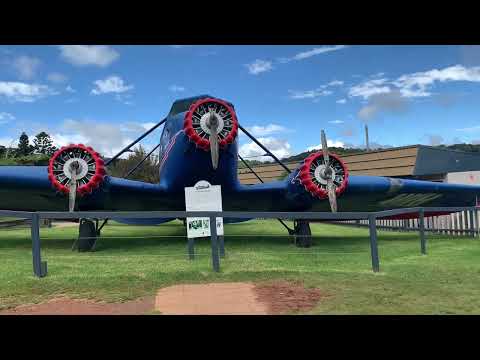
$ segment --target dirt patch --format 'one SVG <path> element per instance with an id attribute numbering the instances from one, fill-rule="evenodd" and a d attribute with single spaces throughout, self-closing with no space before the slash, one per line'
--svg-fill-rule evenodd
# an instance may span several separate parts
<path id="1" fill-rule="evenodd" d="M 139 315 L 151 313 L 154 309 L 155 297 L 146 297 L 123 303 L 111 303 L 99 302 L 92 300 L 77 300 L 66 297 L 55 298 L 45 303 L 30 305 L 23 305 L 11 310 L 1 311 L 0 315 Z"/>
<path id="2" fill-rule="evenodd" d="M 159 290 L 156 297 L 152 296 L 122 303 L 109 303 L 90 300 L 78 300 L 65 297 L 58 297 L 44 303 L 32 305 L 23 305 L 10 310 L 1 311 L 0 315 L 137 315 L 150 314 L 157 312 L 167 315 L 255 315 L 282 314 L 308 311 L 314 307 L 323 296 L 319 289 L 306 289 L 303 284 L 284 281 L 275 281 L 258 284 L 248 283 L 217 283 L 170 286 Z"/>
<path id="3" fill-rule="evenodd" d="M 254 289 L 256 285 L 249 283 L 211 283 L 209 284 L 181 285 L 171 286 L 160 290 L 157 294 L 155 308 L 163 314 L 174 315 L 267 315 L 267 306 L 258 301 Z"/>
<path id="4" fill-rule="evenodd" d="M 309 289 L 304 287 L 300 282 L 276 281 L 272 282 L 256 284 L 254 290 L 256 294 L 258 301 L 266 305 L 267 307 L 268 314 L 285 314 L 299 312 L 305 312 L 314 308 L 323 296 L 319 289 L 313 288 Z"/>

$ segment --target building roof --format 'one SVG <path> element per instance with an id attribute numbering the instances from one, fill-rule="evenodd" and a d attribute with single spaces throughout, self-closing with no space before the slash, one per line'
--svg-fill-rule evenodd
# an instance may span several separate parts
<path id="1" fill-rule="evenodd" d="M 476 153 L 437 148 L 423 145 L 413 145 L 401 147 L 378 150 L 356 154 L 342 155 L 341 157 L 348 168 L 350 174 L 355 175 L 367 175 L 397 177 L 429 177 L 454 172 L 480 170 L 480 153 Z M 275 163 L 252 167 L 254 170 L 265 182 L 277 180 L 285 175 L 285 170 L 279 165 Z M 240 168 L 238 171 L 241 183 L 248 184 L 255 184 L 260 182 L 252 172 L 247 168 Z M 286 164 L 289 169 L 295 169 L 303 162 L 295 162 Z"/>

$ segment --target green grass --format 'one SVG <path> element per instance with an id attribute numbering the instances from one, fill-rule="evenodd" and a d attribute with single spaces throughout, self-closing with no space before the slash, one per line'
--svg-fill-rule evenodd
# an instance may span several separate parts
<path id="1" fill-rule="evenodd" d="M 105 226 L 95 252 L 89 253 L 71 252 L 71 246 L 78 231 L 77 227 L 41 229 L 43 259 L 48 261 L 48 276 L 42 279 L 35 278 L 32 273 L 31 243 L 28 229 L 0 229 L 0 310 L 26 303 L 37 303 L 62 294 L 77 298 L 90 298 L 108 301 L 123 301 L 154 294 L 159 288 L 173 284 L 231 281 L 263 281 L 275 279 L 300 280 L 308 287 L 319 287 L 326 296 L 311 313 L 322 314 L 480 314 L 480 239 L 449 237 L 427 234 L 427 256 L 421 256 L 418 233 L 379 232 L 380 273 L 374 274 L 371 269 L 368 229 L 322 224 L 311 224 L 315 237 L 312 249 L 300 249 L 291 244 L 282 226 L 275 221 L 258 221 L 225 226 L 227 258 L 221 260 L 221 273 L 212 272 L 209 240 L 199 240 L 196 244 L 197 258 L 193 261 L 188 261 L 183 227 L 179 221 L 153 227 L 138 227 L 115 224 Z"/>

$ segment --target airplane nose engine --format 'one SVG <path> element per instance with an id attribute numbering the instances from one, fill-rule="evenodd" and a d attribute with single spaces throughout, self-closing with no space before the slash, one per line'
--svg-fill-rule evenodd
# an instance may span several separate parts
<path id="1" fill-rule="evenodd" d="M 90 193 L 102 183 L 106 174 L 103 160 L 98 153 L 94 151 L 92 147 L 87 147 L 81 143 L 77 145 L 71 145 L 60 148 L 50 159 L 48 169 L 49 179 L 53 186 L 60 192 L 66 194 L 73 192 L 72 196 L 77 195 L 81 196 Z"/>
<path id="2" fill-rule="evenodd" d="M 335 189 L 335 193 L 336 197 L 340 196 L 346 189 L 348 182 L 348 169 L 341 159 L 336 154 L 328 154 L 329 158 L 328 167 L 325 166 L 324 152 L 322 150 L 307 157 L 300 169 L 298 176 L 302 185 L 304 186 L 307 191 L 321 199 L 325 199 L 328 198 L 328 177 L 332 178 Z"/>
<path id="3" fill-rule="evenodd" d="M 215 170 L 218 164 L 219 148 L 223 148 L 234 141 L 238 132 L 238 121 L 235 112 L 231 106 L 223 100 L 210 98 L 206 98 L 193 103 L 190 108 L 185 117 L 184 124 L 184 131 L 190 141 L 194 143 L 197 147 L 206 151 L 210 150 L 212 158 L 212 165 Z"/>

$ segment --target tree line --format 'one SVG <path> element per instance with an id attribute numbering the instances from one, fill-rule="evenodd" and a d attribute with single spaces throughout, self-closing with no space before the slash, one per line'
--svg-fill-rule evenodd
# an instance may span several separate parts
<path id="1" fill-rule="evenodd" d="M 10 147 L 0 146 L 0 158 L 8 160 L 9 159 L 14 159 L 27 158 L 32 156 L 39 158 L 50 157 L 58 149 L 54 146 L 50 135 L 43 131 L 34 136 L 33 143 L 31 145 L 28 135 L 24 132 L 20 135 L 18 143 L 16 147 Z"/>

